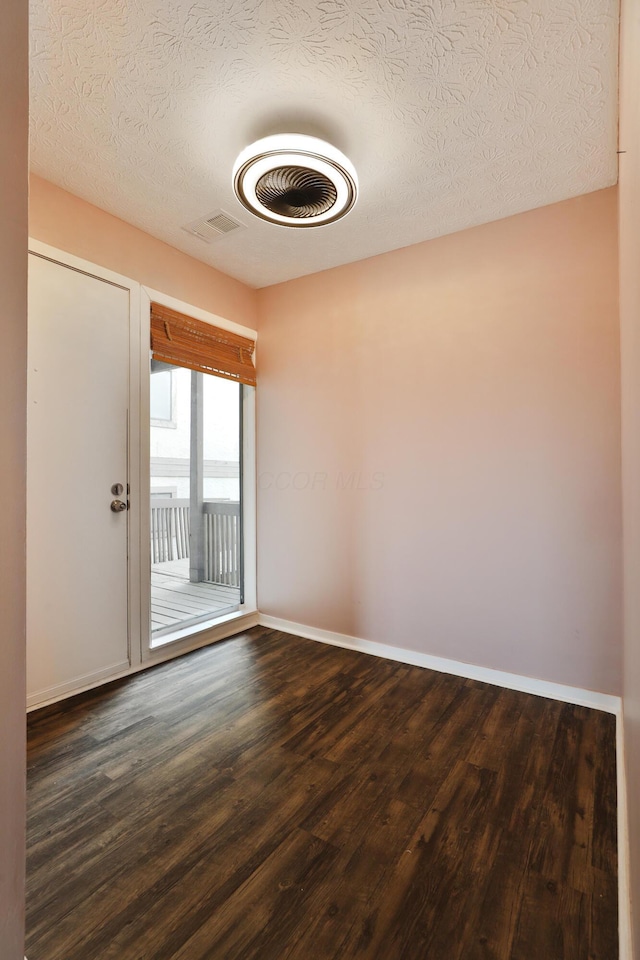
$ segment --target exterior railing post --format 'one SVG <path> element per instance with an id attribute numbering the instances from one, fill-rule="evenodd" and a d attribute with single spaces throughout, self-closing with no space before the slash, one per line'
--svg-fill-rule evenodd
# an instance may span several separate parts
<path id="1" fill-rule="evenodd" d="M 203 374 L 196 371 L 191 371 L 191 413 L 190 436 L 190 561 L 189 573 L 191 582 L 203 582 L 205 573 L 204 554 L 203 480 L 204 467 L 203 452 Z"/>

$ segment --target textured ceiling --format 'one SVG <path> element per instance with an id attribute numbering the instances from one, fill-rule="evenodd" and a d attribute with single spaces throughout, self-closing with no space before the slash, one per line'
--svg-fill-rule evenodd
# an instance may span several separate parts
<path id="1" fill-rule="evenodd" d="M 164 0 L 32 0 L 32 167 L 35 172 L 176 247 L 252 285 L 261 286 L 358 259 L 611 185 L 616 179 L 618 0 Z M 308 133 L 332 140 L 357 166 L 361 187 L 359 203 L 343 222 L 299 232 L 256 220 L 239 205 L 231 190 L 231 170 L 238 151 L 258 137 L 281 131 Z M 206 244 L 188 235 L 180 227 L 222 207 L 247 227 Z"/>

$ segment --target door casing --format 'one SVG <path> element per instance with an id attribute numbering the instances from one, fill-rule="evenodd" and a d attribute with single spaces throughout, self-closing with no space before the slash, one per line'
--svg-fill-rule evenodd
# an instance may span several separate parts
<path id="1" fill-rule="evenodd" d="M 142 598 L 149 598 L 149 602 L 140 604 L 140 617 L 141 657 L 143 663 L 166 659 L 168 654 L 176 656 L 207 642 L 206 637 L 228 636 L 242 628 L 239 624 L 249 618 L 257 623 L 256 477 L 255 432 L 255 388 L 244 386 L 243 391 L 242 416 L 242 528 L 243 546 L 244 600 L 238 611 L 199 625 L 176 630 L 173 642 L 155 648 L 151 647 L 150 597 L 151 593 L 150 566 L 143 558 L 140 571 L 140 589 Z M 143 546 L 150 542 L 150 464 L 149 460 L 150 334 L 150 302 L 159 303 L 178 312 L 257 341 L 256 331 L 156 290 L 142 285 L 140 296 L 140 335 L 144 357 L 140 369 L 140 436 L 138 473 L 141 487 L 140 542 Z"/>
<path id="2" fill-rule="evenodd" d="M 129 665 L 104 676 L 92 678 L 67 690 L 52 692 L 50 696 L 33 695 L 27 700 L 28 709 L 33 709 L 140 670 L 155 662 L 162 662 L 258 624 L 257 596 L 255 410 L 255 389 L 244 387 L 243 410 L 243 510 L 244 602 L 238 612 L 217 619 L 215 623 L 198 625 L 197 630 L 185 631 L 185 637 L 153 650 L 150 645 L 150 570 L 148 545 L 150 540 L 149 413 L 149 373 L 150 305 L 152 300 L 204 321 L 257 340 L 257 332 L 253 330 L 146 286 L 132 279 L 34 239 L 29 240 L 29 251 L 42 257 L 129 290 L 129 425 L 127 442 L 129 482 L 128 565 L 128 597 Z"/>

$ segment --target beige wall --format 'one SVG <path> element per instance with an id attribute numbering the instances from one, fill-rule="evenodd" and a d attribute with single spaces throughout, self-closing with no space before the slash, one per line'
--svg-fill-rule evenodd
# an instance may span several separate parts
<path id="1" fill-rule="evenodd" d="M 620 226 L 620 304 L 622 380 L 624 546 L 625 575 L 624 590 L 624 708 L 631 861 L 631 889 L 634 912 L 635 956 L 640 956 L 640 784 L 640 5 L 634 0 L 624 0 L 622 5 L 620 150 L 619 212 Z"/>
<path id="2" fill-rule="evenodd" d="M 30 179 L 29 233 L 32 237 L 121 274 L 178 299 L 250 327 L 256 327 L 256 292 L 240 282 L 202 263 L 45 180 L 33 175 Z"/>
<path id="3" fill-rule="evenodd" d="M 0 369 L 0 448 L 2 459 L 0 474 L 0 501 L 3 505 L 0 522 L 0 953 L 2 960 L 22 960 L 24 939 L 25 678 L 25 452 L 26 412 L 27 134 L 28 122 L 27 55 L 27 22 L 28 6 L 26 0 L 8 0 L 3 6 L 0 34 L 0 128 L 3 132 L 0 148 L 0 204 L 2 227 L 0 234 L 0 289 L 2 293 Z"/>
<path id="4" fill-rule="evenodd" d="M 619 359 L 617 304 L 616 193 L 615 188 L 260 291 L 258 425 L 259 513 L 259 607 L 263 613 L 370 640 L 607 693 L 620 692 L 621 570 Z"/>

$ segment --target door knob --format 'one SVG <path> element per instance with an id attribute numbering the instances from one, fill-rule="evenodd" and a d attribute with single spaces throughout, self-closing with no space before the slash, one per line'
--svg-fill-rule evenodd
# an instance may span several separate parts
<path id="1" fill-rule="evenodd" d="M 111 511 L 115 513 L 121 512 L 127 510 L 127 503 L 119 499 L 114 499 L 111 503 L 110 507 Z"/>

